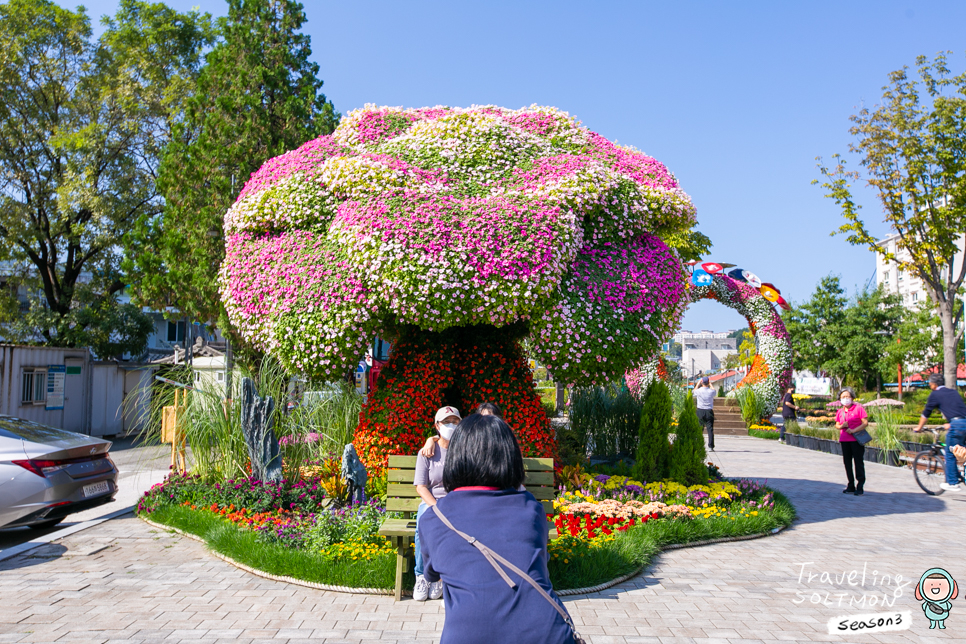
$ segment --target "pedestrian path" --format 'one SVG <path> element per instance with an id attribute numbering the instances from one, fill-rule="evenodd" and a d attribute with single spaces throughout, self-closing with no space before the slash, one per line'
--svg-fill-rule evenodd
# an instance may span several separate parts
<path id="1" fill-rule="evenodd" d="M 966 642 L 966 601 L 956 600 L 945 631 L 930 630 L 912 590 L 927 567 L 944 567 L 963 585 L 966 581 L 966 560 L 956 552 L 966 533 L 966 494 L 929 497 L 920 492 L 908 470 L 869 464 L 865 497 L 841 494 L 845 476 L 840 458 L 758 439 L 722 436 L 712 457 L 726 475 L 765 479 L 795 502 L 801 517 L 794 527 L 775 537 L 663 552 L 644 575 L 601 593 L 565 598 L 580 632 L 593 644 L 656 642 Z M 187 644 L 274 642 L 438 642 L 444 616 L 441 602 L 392 601 L 391 597 L 352 595 L 313 590 L 253 577 L 210 555 L 200 543 L 156 530 L 134 518 L 117 519 L 0 563 L 0 644 L 36 642 L 182 643 Z M 874 634 L 828 635 L 826 623 L 833 617 L 883 612 L 910 611 L 911 630 Z"/>

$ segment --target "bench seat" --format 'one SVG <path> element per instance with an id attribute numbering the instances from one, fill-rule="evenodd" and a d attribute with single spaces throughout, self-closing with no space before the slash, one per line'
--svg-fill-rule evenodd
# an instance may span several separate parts
<path id="1" fill-rule="evenodd" d="M 397 553 L 394 596 L 397 602 L 401 599 L 403 574 L 408 571 L 416 528 L 415 514 L 421 501 L 413 483 L 415 474 L 416 456 L 389 456 L 387 476 L 388 480 L 388 495 L 386 505 L 387 511 L 404 513 L 403 519 L 386 519 L 380 527 L 379 534 L 389 539 Z M 526 474 L 524 486 L 537 500 L 541 501 L 548 515 L 553 515 L 553 500 L 555 495 L 553 459 L 533 458 L 523 458 Z M 554 539 L 557 535 L 556 528 L 551 524 L 549 538 Z"/>

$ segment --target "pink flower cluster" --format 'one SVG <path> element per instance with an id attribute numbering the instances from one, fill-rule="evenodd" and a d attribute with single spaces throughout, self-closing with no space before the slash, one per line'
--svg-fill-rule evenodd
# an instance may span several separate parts
<path id="1" fill-rule="evenodd" d="M 580 250 L 571 270 L 561 286 L 562 300 L 532 322 L 533 348 L 537 358 L 551 370 L 555 377 L 567 382 L 587 384 L 608 382 L 617 379 L 633 365 L 653 356 L 660 341 L 669 336 L 677 325 L 686 300 L 685 275 L 680 263 L 667 246 L 654 236 L 645 235 L 625 245 L 606 244 L 599 248 L 585 247 Z"/>
<path id="2" fill-rule="evenodd" d="M 658 341 L 674 327 L 686 299 L 684 271 L 676 257 L 653 232 L 682 233 L 695 225 L 695 207 L 664 165 L 641 152 L 615 145 L 555 108 L 533 106 L 516 111 L 495 107 L 405 109 L 368 106 L 346 115 L 335 132 L 267 162 L 251 177 L 226 217 L 226 258 L 221 270 L 221 292 L 232 322 L 257 345 L 281 357 L 286 364 L 311 376 L 336 378 L 357 361 L 369 337 L 386 321 L 436 330 L 471 324 L 503 325 L 529 319 L 539 356 L 555 376 L 574 383 L 594 382 L 620 375 L 627 366 L 654 352 Z"/>

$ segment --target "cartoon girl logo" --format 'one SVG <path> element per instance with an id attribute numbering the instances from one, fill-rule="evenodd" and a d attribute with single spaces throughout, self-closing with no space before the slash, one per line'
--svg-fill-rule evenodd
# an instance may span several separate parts
<path id="1" fill-rule="evenodd" d="M 932 568 L 923 573 L 915 593 L 916 599 L 922 601 L 922 609 L 926 617 L 930 622 L 930 629 L 945 629 L 944 621 L 948 618 L 952 605 L 951 601 L 958 596 L 958 587 L 955 581 L 947 571 L 941 568 Z"/>

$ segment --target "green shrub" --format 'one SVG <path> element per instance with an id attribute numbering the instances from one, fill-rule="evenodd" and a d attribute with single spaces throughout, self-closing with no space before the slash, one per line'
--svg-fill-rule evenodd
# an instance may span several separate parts
<path id="1" fill-rule="evenodd" d="M 765 430 L 753 429 L 749 429 L 748 432 L 749 436 L 772 440 L 778 440 L 780 436 L 778 431 Z"/>
<path id="2" fill-rule="evenodd" d="M 671 450 L 670 478 L 686 486 L 701 484 L 706 484 L 708 480 L 708 472 L 705 464 L 706 454 L 701 424 L 697 416 L 693 396 L 689 393 L 683 413 L 679 416 L 675 442 Z"/>
<path id="3" fill-rule="evenodd" d="M 690 389 L 677 383 L 667 383 L 667 387 L 672 400 L 674 419 L 679 418 L 684 409 Z"/>
<path id="4" fill-rule="evenodd" d="M 668 431 L 672 423 L 673 407 L 670 391 L 664 381 L 655 380 L 647 389 L 640 418 L 639 435 L 634 472 L 636 480 L 644 482 L 665 480 L 668 476 L 670 464 L 670 447 L 668 439 Z"/>
<path id="5" fill-rule="evenodd" d="M 572 393 L 569 416 L 573 440 L 578 445 L 583 445 L 597 456 L 632 455 L 637 447 L 641 412 L 641 404 L 624 385 L 615 383 L 602 387 L 575 388 Z"/>
<path id="6" fill-rule="evenodd" d="M 742 417 L 747 427 L 758 423 L 762 417 L 762 412 L 761 405 L 755 392 L 752 387 L 745 386 L 736 390 L 736 396 L 738 400 L 741 411 Z"/>

